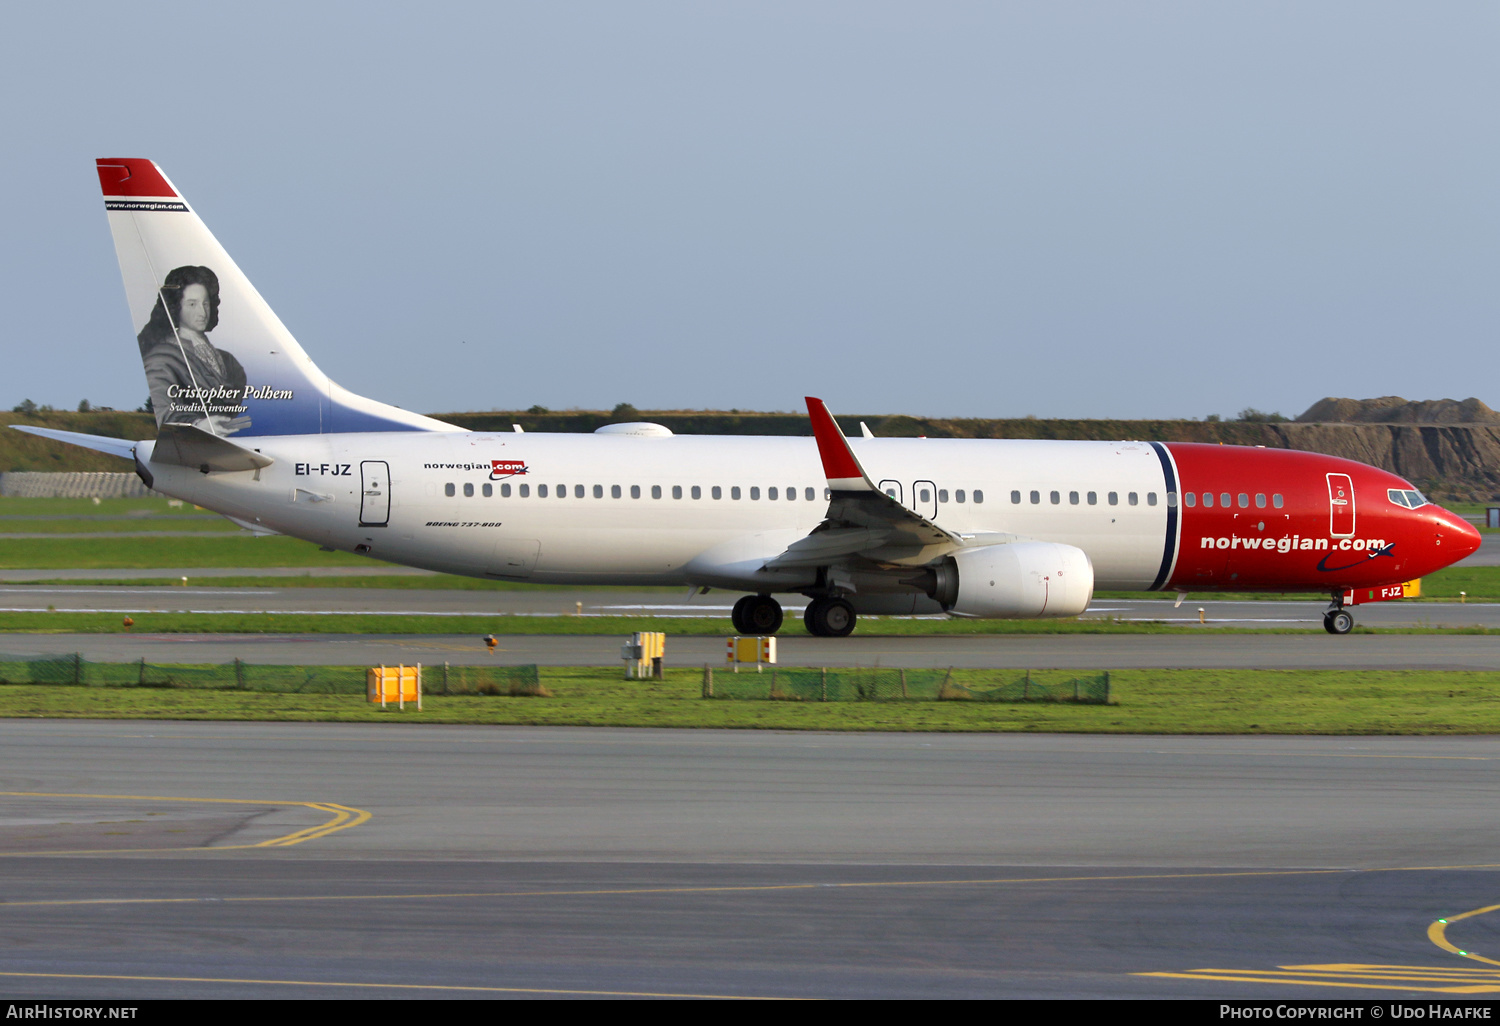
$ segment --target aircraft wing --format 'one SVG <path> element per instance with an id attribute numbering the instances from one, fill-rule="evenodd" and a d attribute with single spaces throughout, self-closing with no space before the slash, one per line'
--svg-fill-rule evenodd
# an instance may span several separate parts
<path id="1" fill-rule="evenodd" d="M 809 396 L 806 402 L 831 495 L 829 508 L 824 521 L 805 538 L 799 540 L 765 564 L 767 569 L 819 566 L 859 559 L 875 562 L 911 565 L 925 563 L 947 551 L 970 544 L 965 538 L 945 530 L 878 489 L 864 470 L 823 401 Z"/>

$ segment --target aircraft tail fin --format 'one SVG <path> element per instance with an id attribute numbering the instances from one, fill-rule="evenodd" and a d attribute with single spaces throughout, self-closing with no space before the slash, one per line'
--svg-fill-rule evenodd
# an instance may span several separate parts
<path id="1" fill-rule="evenodd" d="M 96 164 L 157 424 L 190 426 L 220 438 L 367 431 L 460 430 L 454 426 L 359 396 L 340 387 L 319 370 L 175 187 L 152 161 L 138 158 L 102 158 Z"/>

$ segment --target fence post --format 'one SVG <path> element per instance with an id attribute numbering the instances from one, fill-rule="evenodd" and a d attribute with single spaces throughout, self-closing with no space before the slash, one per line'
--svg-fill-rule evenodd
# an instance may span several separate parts
<path id="1" fill-rule="evenodd" d="M 904 699 L 908 698 L 907 683 L 905 670 L 903 667 L 900 671 L 900 677 L 901 697 Z"/>
<path id="2" fill-rule="evenodd" d="M 827 702 L 827 666 L 821 668 L 821 686 L 820 701 Z"/>
<path id="3" fill-rule="evenodd" d="M 443 693 L 446 697 L 449 693 L 449 685 L 448 680 L 449 666 L 449 662 L 445 660 L 443 671 Z"/>
<path id="4" fill-rule="evenodd" d="M 713 672 L 709 665 L 705 662 L 703 670 L 703 676 L 701 694 L 702 699 L 713 698 Z"/>

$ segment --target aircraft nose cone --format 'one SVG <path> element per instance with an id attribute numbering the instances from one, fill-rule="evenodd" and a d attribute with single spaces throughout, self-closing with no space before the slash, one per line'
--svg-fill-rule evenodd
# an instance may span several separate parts
<path id="1" fill-rule="evenodd" d="M 1439 533 L 1443 539 L 1443 547 L 1450 550 L 1444 554 L 1456 562 L 1468 555 L 1472 555 L 1479 550 L 1479 545 L 1484 540 L 1475 525 L 1457 514 L 1443 510 L 1443 516 L 1439 523 Z"/>

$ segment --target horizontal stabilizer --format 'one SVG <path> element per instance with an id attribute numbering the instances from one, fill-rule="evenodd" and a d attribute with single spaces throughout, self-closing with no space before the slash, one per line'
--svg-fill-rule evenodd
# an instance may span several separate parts
<path id="1" fill-rule="evenodd" d="M 190 425 L 163 423 L 151 457 L 151 463 L 180 465 L 207 472 L 230 472 L 254 470 L 271 465 L 274 461 L 258 452 Z"/>
<path id="2" fill-rule="evenodd" d="M 136 441 L 26 425 L 10 425 L 13 429 L 26 433 L 82 447 L 127 459 L 134 459 Z"/>

